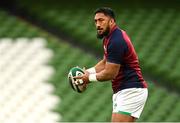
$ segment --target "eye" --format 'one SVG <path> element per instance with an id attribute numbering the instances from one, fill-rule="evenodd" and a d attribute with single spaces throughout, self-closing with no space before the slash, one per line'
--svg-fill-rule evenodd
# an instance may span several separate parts
<path id="1" fill-rule="evenodd" d="M 97 20 L 94 20 L 95 23 L 97 23 Z"/>
<path id="2" fill-rule="evenodd" d="M 100 23 L 101 23 L 106 19 L 100 18 L 96 19 L 94 19 L 95 24 Z"/>
<path id="3" fill-rule="evenodd" d="M 104 19 L 102 18 L 100 18 L 99 21 L 104 21 Z"/>
<path id="4" fill-rule="evenodd" d="M 102 23 L 105 19 L 101 18 L 98 20 L 98 21 Z"/>

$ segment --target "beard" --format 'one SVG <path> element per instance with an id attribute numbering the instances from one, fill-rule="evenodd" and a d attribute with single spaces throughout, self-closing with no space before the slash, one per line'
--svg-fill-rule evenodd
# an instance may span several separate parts
<path id="1" fill-rule="evenodd" d="M 97 38 L 100 39 L 101 39 L 108 35 L 110 31 L 110 27 L 108 25 L 107 27 L 103 33 L 101 34 L 100 35 L 97 31 Z"/>

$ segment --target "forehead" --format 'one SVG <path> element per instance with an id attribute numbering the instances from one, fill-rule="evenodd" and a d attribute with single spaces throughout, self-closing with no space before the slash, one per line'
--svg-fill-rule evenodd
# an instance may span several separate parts
<path id="1" fill-rule="evenodd" d="M 107 16 L 103 14 L 105 13 L 96 13 L 94 19 L 95 20 L 99 20 L 97 19 L 104 18 L 102 19 L 110 18 Z"/>

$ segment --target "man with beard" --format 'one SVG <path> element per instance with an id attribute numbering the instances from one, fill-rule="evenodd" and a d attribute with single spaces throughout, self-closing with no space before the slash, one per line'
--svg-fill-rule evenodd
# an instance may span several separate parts
<path id="1" fill-rule="evenodd" d="M 103 39 L 104 54 L 104 58 L 100 61 L 93 67 L 85 70 L 85 74 L 81 76 L 73 77 L 77 79 L 82 79 L 86 84 L 96 82 L 101 82 L 109 80 L 112 80 L 113 97 L 113 101 L 112 122 L 134 122 L 138 118 L 139 118 L 144 106 L 147 99 L 148 92 L 146 83 L 142 76 L 141 70 L 139 64 L 138 58 L 132 43 L 131 43 L 130 39 L 126 33 L 126 32 L 119 28 L 116 24 L 115 15 L 112 9 L 105 7 L 101 7 L 103 8 L 99 8 L 95 11 L 95 15 L 94 19 L 97 32 L 97 38 Z"/>

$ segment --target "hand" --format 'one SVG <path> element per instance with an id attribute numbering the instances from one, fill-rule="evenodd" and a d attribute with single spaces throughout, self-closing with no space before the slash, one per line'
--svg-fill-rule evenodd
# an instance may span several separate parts
<path id="1" fill-rule="evenodd" d="M 86 71 L 84 67 L 83 70 L 84 70 L 84 74 L 80 76 L 76 76 L 72 78 L 77 79 L 82 79 L 82 80 L 85 84 L 85 85 L 89 83 L 89 72 Z M 80 85 L 80 83 L 77 84 Z"/>

